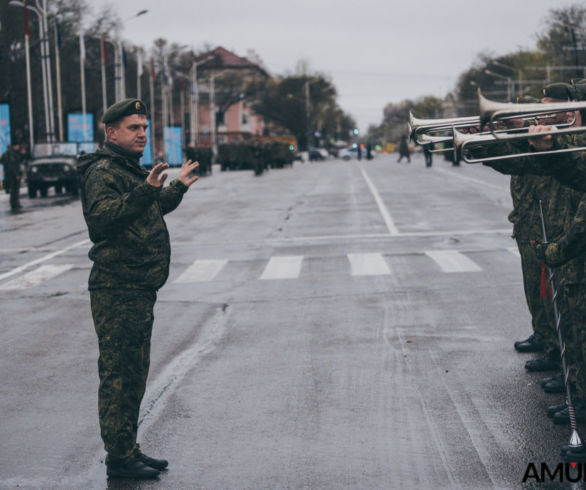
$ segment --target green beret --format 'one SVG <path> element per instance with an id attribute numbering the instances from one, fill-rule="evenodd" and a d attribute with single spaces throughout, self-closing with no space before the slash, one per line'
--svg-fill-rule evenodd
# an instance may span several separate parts
<path id="1" fill-rule="evenodd" d="M 553 83 L 546 86 L 542 89 L 542 96 L 557 99 L 563 100 L 574 99 L 574 91 L 572 85 L 567 83 L 559 82 L 557 83 Z"/>
<path id="2" fill-rule="evenodd" d="M 143 115 L 147 115 L 148 113 L 146 105 L 141 100 L 134 98 L 128 98 L 115 103 L 107 109 L 102 118 L 103 124 L 108 124 L 119 120 L 124 117 L 136 114 Z"/>

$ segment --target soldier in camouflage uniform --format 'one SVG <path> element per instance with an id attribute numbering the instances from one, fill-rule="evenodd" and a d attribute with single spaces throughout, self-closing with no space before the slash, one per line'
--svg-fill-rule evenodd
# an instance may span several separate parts
<path id="1" fill-rule="evenodd" d="M 81 175 L 83 212 L 93 246 L 88 254 L 93 263 L 89 281 L 92 314 L 99 343 L 99 378 L 98 404 L 101 433 L 107 453 L 106 463 L 108 476 L 139 478 L 154 478 L 168 465 L 167 461 L 151 458 L 142 453 L 136 441 L 140 403 L 144 394 L 149 366 L 153 309 L 158 291 L 166 281 L 169 273 L 170 251 L 169 235 L 163 217 L 179 205 L 184 194 L 198 177 L 192 175 L 198 164 L 186 161 L 180 169 L 179 177 L 164 189 L 166 163 L 158 163 L 149 173 L 138 163 L 146 143 L 147 109 L 142 100 L 126 99 L 111 106 L 105 113 L 102 120 L 106 128 L 106 141 L 103 149 L 80 158 L 78 168 Z"/>
<path id="2" fill-rule="evenodd" d="M 540 297 L 540 291 L 541 271 L 540 264 L 530 246 L 530 241 L 536 238 L 541 229 L 539 216 L 535 211 L 535 202 L 533 190 L 541 177 L 531 176 L 511 176 L 511 194 L 514 208 L 508 218 L 513 224 L 513 236 L 516 240 L 521 259 L 524 289 L 526 300 L 532 319 L 533 334 L 524 341 L 515 342 L 515 349 L 520 352 L 552 352 L 557 344 L 552 326 L 552 313 L 546 301 Z"/>
<path id="3" fill-rule="evenodd" d="M 13 145 L 4 153 L 0 159 L 4 169 L 4 179 L 7 190 L 10 194 L 10 204 L 12 211 L 19 211 L 22 207 L 19 200 L 21 172 L 21 164 L 22 158 L 17 145 Z"/>
<path id="4" fill-rule="evenodd" d="M 562 322 L 562 335 L 566 348 L 566 360 L 578 421 L 586 421 L 586 293 L 584 269 L 586 254 L 586 232 L 584 223 L 586 219 L 586 202 L 580 168 L 577 164 L 583 159 L 575 154 L 561 154 L 561 155 L 499 161 L 484 163 L 504 173 L 515 174 L 553 175 L 558 181 L 579 190 L 568 192 L 568 202 L 566 206 L 560 205 L 557 210 L 546 214 L 546 225 L 549 244 L 543 244 L 541 238 L 534 240 L 537 258 L 546 262 L 548 266 L 556 268 L 557 284 L 559 296 L 558 301 Z M 568 137 L 559 138 L 554 142 L 550 136 L 532 139 L 531 144 L 538 149 L 549 149 L 555 145 L 559 147 L 578 144 L 583 145 Z M 548 408 L 548 415 L 552 417 L 556 424 L 569 424 L 569 412 L 565 403 Z M 575 97 L 575 87 L 568 84 L 555 84 L 563 93 L 554 98 L 564 99 L 564 95 Z M 563 393 L 563 380 L 559 376 L 556 381 L 550 381 L 558 386 L 558 391 Z M 577 113 L 575 125 L 582 125 L 582 117 Z M 536 135 L 550 126 L 542 126 L 533 131 Z M 586 452 L 582 457 L 582 461 L 586 461 Z M 543 95 L 548 95 L 547 88 Z M 559 165 L 551 165 L 552 161 Z"/>

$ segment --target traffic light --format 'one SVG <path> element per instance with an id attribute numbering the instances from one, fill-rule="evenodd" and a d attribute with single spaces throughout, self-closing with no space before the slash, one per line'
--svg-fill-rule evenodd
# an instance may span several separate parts
<path id="1" fill-rule="evenodd" d="M 359 133 L 358 127 L 357 129 L 356 127 L 353 131 L 354 135 L 358 135 Z"/>

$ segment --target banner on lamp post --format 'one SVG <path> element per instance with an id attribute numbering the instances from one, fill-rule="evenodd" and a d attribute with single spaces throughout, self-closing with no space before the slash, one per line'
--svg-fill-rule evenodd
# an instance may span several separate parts
<path id="1" fill-rule="evenodd" d="M 170 166 L 175 165 L 182 165 L 182 140 L 181 127 L 174 127 L 165 127 L 164 132 L 164 145 L 167 162 Z"/>
<path id="2" fill-rule="evenodd" d="M 152 146 L 151 135 L 151 120 L 147 119 L 148 127 L 146 132 L 147 136 L 147 142 L 141 160 L 141 164 L 147 166 L 152 166 L 153 162 Z"/>
<path id="3" fill-rule="evenodd" d="M 84 122 L 84 115 L 80 113 L 70 113 L 68 116 L 68 142 L 90 142 L 94 141 L 94 133 L 93 114 L 86 113 Z"/>
<path id="4" fill-rule="evenodd" d="M 8 104 L 0 104 L 0 155 L 6 152 L 7 148 L 11 143 L 10 115 L 10 108 Z"/>

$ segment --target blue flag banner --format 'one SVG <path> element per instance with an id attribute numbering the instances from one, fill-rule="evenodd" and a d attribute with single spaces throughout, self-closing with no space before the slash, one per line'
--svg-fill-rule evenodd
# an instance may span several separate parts
<path id="1" fill-rule="evenodd" d="M 7 148 L 11 143 L 10 116 L 10 109 L 8 104 L 0 104 L 0 155 L 4 153 L 7 149 Z"/>
<path id="2" fill-rule="evenodd" d="M 55 18 L 55 26 L 56 40 L 57 50 L 59 50 L 60 51 L 62 47 L 61 34 L 60 29 L 59 22 L 57 18 Z"/>
<path id="3" fill-rule="evenodd" d="M 151 166 L 153 163 L 152 147 L 151 136 L 151 120 L 147 119 L 148 128 L 147 129 L 147 142 L 141 160 L 141 164 L 144 165 Z"/>
<path id="4" fill-rule="evenodd" d="M 164 143 L 165 153 L 167 157 L 167 163 L 170 165 L 182 165 L 182 140 L 181 127 L 165 127 L 164 132 Z"/>
<path id="5" fill-rule="evenodd" d="M 68 142 L 90 142 L 94 141 L 93 120 L 93 114 L 85 114 L 85 125 L 83 119 L 83 114 L 79 113 L 70 113 L 68 116 Z"/>

